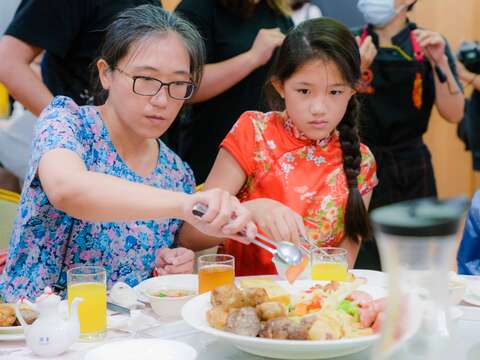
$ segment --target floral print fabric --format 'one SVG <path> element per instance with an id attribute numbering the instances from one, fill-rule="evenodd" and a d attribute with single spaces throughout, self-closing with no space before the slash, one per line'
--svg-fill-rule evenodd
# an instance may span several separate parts
<path id="1" fill-rule="evenodd" d="M 66 286 L 66 269 L 79 265 L 100 265 L 106 269 L 108 287 L 120 280 L 133 287 L 152 274 L 157 249 L 173 245 L 175 235 L 181 224 L 180 220 L 174 219 L 125 222 L 93 222 L 76 219 L 53 207 L 42 188 L 37 173 L 40 158 L 52 149 L 67 149 L 76 153 L 83 161 L 88 170 L 122 178 L 134 182 L 141 183 L 164 189 L 192 193 L 195 186 L 193 175 L 189 167 L 175 154 L 161 142 L 157 166 L 153 172 L 145 177 L 141 177 L 128 167 L 118 154 L 96 108 L 91 106 L 78 106 L 68 97 L 56 97 L 44 111 L 38 121 L 34 139 L 32 159 L 23 189 L 17 217 L 11 239 L 6 267 L 0 281 L 0 293 L 6 301 L 13 301 L 21 297 L 33 298 L 43 291 L 44 287 L 53 285 Z"/>
<path id="2" fill-rule="evenodd" d="M 326 139 L 318 140 L 310 140 L 302 134 L 284 112 L 246 112 L 240 118 L 221 145 L 232 154 L 246 173 L 248 181 L 238 195 L 239 199 L 243 201 L 259 198 L 269 198 L 280 202 L 290 207 L 304 218 L 310 238 L 322 246 L 337 246 L 342 242 L 344 234 L 344 217 L 348 191 L 343 166 L 343 155 L 340 144 L 339 135 L 336 131 Z M 253 245 L 248 246 L 227 239 L 222 250 L 236 257 L 236 275 L 270 274 L 275 272 L 270 253 Z M 369 149 L 361 144 L 361 170 L 358 180 L 359 192 L 364 195 L 372 191 L 377 182 L 375 160 Z"/>

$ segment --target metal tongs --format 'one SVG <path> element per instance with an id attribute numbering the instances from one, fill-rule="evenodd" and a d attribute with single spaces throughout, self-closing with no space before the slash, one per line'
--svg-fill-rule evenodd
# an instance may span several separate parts
<path id="1" fill-rule="evenodd" d="M 281 266 L 282 268 L 292 266 L 299 265 L 303 261 L 305 254 L 303 250 L 292 243 L 286 241 L 276 242 L 257 232 L 256 237 L 247 239 L 252 243 L 264 249 L 272 254 L 273 258 L 272 260 L 277 267 Z M 208 207 L 202 203 L 198 203 L 193 208 L 192 213 L 196 216 L 201 218 L 207 211 Z M 238 235 L 245 236 L 245 232 L 242 232 Z M 266 244 L 272 245 L 270 247 Z M 262 242 L 256 239 L 264 241 Z"/>
<path id="2" fill-rule="evenodd" d="M 293 284 L 296 279 L 300 276 L 307 266 L 309 262 L 309 253 L 311 248 L 317 248 L 316 244 L 309 239 L 301 235 L 301 247 L 287 241 L 275 242 L 261 234 L 257 233 L 254 239 L 249 238 L 250 242 L 264 249 L 273 255 L 272 260 L 279 276 L 287 279 L 290 284 Z M 208 209 L 208 206 L 198 202 L 193 208 L 192 213 L 198 217 L 202 217 Z M 245 231 L 243 231 L 238 235 L 245 236 Z M 274 246 L 272 247 L 268 246 L 267 244 Z M 256 239 L 264 241 L 262 242 Z"/>

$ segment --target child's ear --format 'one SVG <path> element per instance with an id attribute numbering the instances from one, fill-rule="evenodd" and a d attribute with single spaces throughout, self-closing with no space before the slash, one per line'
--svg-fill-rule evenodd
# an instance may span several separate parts
<path id="1" fill-rule="evenodd" d="M 283 100 L 284 96 L 284 87 L 282 82 L 277 78 L 273 78 L 271 81 L 272 85 L 277 92 Z"/>

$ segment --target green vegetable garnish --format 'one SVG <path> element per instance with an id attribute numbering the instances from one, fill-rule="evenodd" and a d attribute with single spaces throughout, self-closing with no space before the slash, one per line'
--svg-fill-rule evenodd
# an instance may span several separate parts
<path id="1" fill-rule="evenodd" d="M 357 305 L 356 305 L 352 302 L 347 300 L 343 300 L 338 306 L 336 309 L 341 310 L 355 318 L 356 321 L 359 321 L 360 317 L 360 313 Z"/>

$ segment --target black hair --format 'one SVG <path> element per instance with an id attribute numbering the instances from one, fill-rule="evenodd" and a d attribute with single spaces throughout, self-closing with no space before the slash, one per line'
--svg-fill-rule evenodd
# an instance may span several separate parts
<path id="1" fill-rule="evenodd" d="M 119 61 L 126 56 L 131 48 L 135 43 L 151 36 L 166 34 L 170 32 L 176 34 L 182 39 L 189 54 L 191 79 L 195 84 L 197 89 L 201 80 L 206 53 L 204 43 L 201 36 L 194 26 L 179 16 L 175 14 L 163 10 L 160 6 L 150 4 L 128 9 L 120 13 L 108 27 L 100 49 L 100 53 L 98 59 L 104 59 L 108 64 L 111 69 L 115 69 Z M 96 81 L 96 103 L 100 104 L 105 102 L 109 92 L 103 89 L 95 71 Z M 96 67 L 96 61 L 92 66 Z"/>
<path id="2" fill-rule="evenodd" d="M 322 17 L 305 21 L 289 31 L 275 58 L 270 74 L 270 80 L 266 85 L 267 100 L 273 110 L 285 110 L 285 104 L 283 100 L 273 87 L 271 80 L 277 80 L 283 83 L 294 74 L 299 67 L 308 62 L 316 60 L 331 61 L 336 64 L 345 82 L 349 84 L 352 88 L 356 88 L 360 77 L 360 55 L 358 46 L 349 29 L 336 20 Z M 367 211 L 358 188 L 358 177 L 360 173 L 361 159 L 360 142 L 358 132 L 358 122 L 360 114 L 360 106 L 357 98 L 354 94 L 349 101 L 344 117 L 337 126 L 339 133 L 341 147 L 343 154 L 343 169 L 346 177 L 348 188 L 348 195 L 345 216 L 345 236 L 356 242 L 371 238 L 371 229 Z"/>
<path id="3" fill-rule="evenodd" d="M 251 18 L 257 5 L 259 5 L 253 0 L 216 0 L 217 4 L 231 13 L 239 16 L 245 19 Z M 269 7 L 276 12 L 282 15 L 286 16 L 290 15 L 290 9 L 289 0 L 260 0 L 262 1 L 266 1 Z"/>

